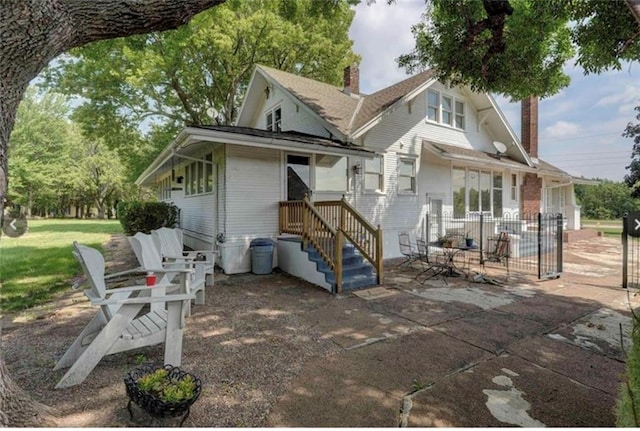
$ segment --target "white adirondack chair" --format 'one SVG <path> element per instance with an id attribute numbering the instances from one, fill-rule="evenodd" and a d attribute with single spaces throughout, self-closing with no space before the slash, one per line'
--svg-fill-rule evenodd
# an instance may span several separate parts
<path id="1" fill-rule="evenodd" d="M 195 305 L 201 305 L 205 304 L 205 275 L 204 271 L 206 262 L 202 262 L 190 260 L 184 260 L 168 262 L 163 262 L 158 246 L 150 234 L 146 234 L 139 232 L 127 238 L 143 270 L 162 275 L 159 282 L 165 284 L 170 283 L 174 280 L 176 276 L 185 270 L 189 270 L 190 274 L 189 281 L 189 292 L 195 294 Z M 190 303 L 187 309 L 187 315 L 190 315 Z"/>
<path id="2" fill-rule="evenodd" d="M 213 286 L 214 282 L 215 252 L 212 250 L 192 250 L 188 251 L 184 250 L 183 233 L 181 229 L 163 227 L 156 230 L 151 231 L 154 240 L 162 255 L 165 259 L 177 261 L 187 259 L 196 260 L 199 256 L 203 256 L 206 263 L 204 269 L 208 281 L 207 285 Z"/>
<path id="3" fill-rule="evenodd" d="M 99 306 L 98 312 L 57 363 L 54 370 L 70 367 L 55 388 L 65 388 L 82 383 L 103 357 L 107 355 L 147 346 L 164 343 L 164 363 L 179 366 L 181 362 L 184 319 L 184 310 L 194 295 L 187 293 L 188 282 L 186 270 L 180 284 L 171 285 L 135 286 L 107 289 L 105 282 L 105 263 L 102 255 L 97 249 L 73 242 L 73 255 L 81 264 L 90 287 L 83 291 L 93 305 Z M 139 313 L 146 304 L 162 303 L 163 306 L 147 313 Z M 151 296 L 151 292 L 158 290 L 162 292 L 162 296 Z"/>

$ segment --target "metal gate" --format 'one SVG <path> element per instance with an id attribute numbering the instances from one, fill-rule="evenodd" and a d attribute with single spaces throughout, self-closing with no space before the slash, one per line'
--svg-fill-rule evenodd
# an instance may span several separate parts
<path id="1" fill-rule="evenodd" d="M 508 237 L 508 251 L 507 256 L 509 268 L 535 273 L 540 278 L 557 278 L 562 273 L 563 223 L 563 214 L 547 213 L 536 213 L 529 215 L 505 215 L 501 217 L 493 217 L 483 214 L 468 214 L 463 217 L 451 214 L 437 214 L 437 220 L 431 220 L 435 215 L 427 213 L 425 223 L 426 242 L 433 242 L 443 237 L 456 236 L 460 238 L 473 238 L 474 250 L 480 263 L 490 261 L 490 257 L 496 254 L 502 235 Z"/>
<path id="2" fill-rule="evenodd" d="M 538 278 L 555 278 L 559 277 L 563 270 L 562 266 L 563 231 L 563 218 L 562 214 L 548 214 L 538 213 L 538 227 L 537 231 L 538 239 Z"/>
<path id="3" fill-rule="evenodd" d="M 622 287 L 625 288 L 631 287 L 636 288 L 640 287 L 640 213 L 635 212 L 623 215 L 622 238 L 622 245 L 623 249 L 622 256 L 623 261 L 622 278 Z"/>

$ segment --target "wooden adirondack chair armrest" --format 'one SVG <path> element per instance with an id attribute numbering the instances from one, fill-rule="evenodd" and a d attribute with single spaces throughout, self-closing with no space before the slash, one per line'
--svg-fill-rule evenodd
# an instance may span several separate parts
<path id="1" fill-rule="evenodd" d="M 162 302 L 167 302 L 186 301 L 195 299 L 195 293 L 188 294 L 169 295 L 158 297 L 138 297 L 125 299 L 105 300 L 100 300 L 92 301 L 93 304 L 98 305 L 114 305 L 137 304 L 157 303 Z"/>
<path id="2" fill-rule="evenodd" d="M 193 260 L 193 258 L 188 256 L 182 255 L 178 256 L 172 255 L 163 255 L 164 258 L 169 259 L 180 259 Z"/>
<path id="3" fill-rule="evenodd" d="M 188 268 L 181 269 L 183 268 L 176 268 L 172 269 L 168 268 L 145 268 L 145 271 L 152 272 L 163 273 L 161 274 L 168 273 L 189 273 L 193 270 Z"/>
<path id="4" fill-rule="evenodd" d="M 180 286 L 177 284 L 160 284 L 152 286 L 143 285 L 129 286 L 113 289 L 109 289 L 105 290 L 105 293 L 108 294 L 124 292 L 132 292 L 151 289 L 164 288 L 175 288 Z"/>
<path id="5" fill-rule="evenodd" d="M 106 275 L 104 277 L 105 281 L 106 280 L 117 277 L 131 274 L 136 273 L 144 272 L 143 268 L 142 267 L 138 267 L 136 268 Z"/>

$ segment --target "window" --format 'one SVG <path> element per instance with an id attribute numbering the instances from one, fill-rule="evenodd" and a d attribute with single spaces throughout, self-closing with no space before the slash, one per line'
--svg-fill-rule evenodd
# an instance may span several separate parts
<path id="1" fill-rule="evenodd" d="M 169 176 L 163 179 L 159 184 L 158 197 L 158 199 L 162 201 L 169 200 L 171 199 L 171 177 Z"/>
<path id="2" fill-rule="evenodd" d="M 463 102 L 456 100 L 455 105 L 455 127 L 459 129 L 465 129 L 465 106 Z"/>
<path id="3" fill-rule="evenodd" d="M 208 153 L 202 161 L 196 161 L 192 162 L 185 167 L 185 195 L 187 196 L 214 192 L 214 176 L 213 157 L 212 153 Z"/>
<path id="4" fill-rule="evenodd" d="M 348 158 L 339 156 L 325 155 L 317 154 L 315 166 L 316 190 L 321 191 L 344 191 L 348 190 Z"/>
<path id="5" fill-rule="evenodd" d="M 456 218 L 464 218 L 466 211 L 466 174 L 465 169 L 461 168 L 453 168 L 453 176 L 452 180 L 453 188 L 453 194 L 454 216 Z"/>
<path id="6" fill-rule="evenodd" d="M 398 184 L 398 192 L 405 192 L 416 193 L 416 177 L 415 160 L 411 159 L 400 159 L 399 163 Z"/>
<path id="7" fill-rule="evenodd" d="M 372 159 L 365 159 L 364 180 L 364 186 L 365 190 L 372 191 L 383 191 L 384 169 L 384 161 L 383 157 L 379 156 Z"/>
<path id="8" fill-rule="evenodd" d="M 427 91 L 427 120 L 459 129 L 464 130 L 466 127 L 466 116 L 465 103 L 449 95 L 446 95 L 434 90 Z"/>
<path id="9" fill-rule="evenodd" d="M 435 122 L 439 122 L 439 115 L 438 117 L 439 109 L 439 93 L 434 91 L 428 91 L 428 119 Z"/>
<path id="10" fill-rule="evenodd" d="M 267 112 L 266 119 L 266 129 L 270 131 L 281 132 L 281 107 L 277 107 L 272 110 Z"/>
<path id="11" fill-rule="evenodd" d="M 518 187 L 517 174 L 511 174 L 511 200 L 514 201 L 518 201 Z"/>
<path id="12" fill-rule="evenodd" d="M 205 163 L 205 188 L 204 193 L 213 192 L 213 184 L 214 180 L 213 175 L 213 163 Z M 213 162 L 213 154 L 211 153 L 205 156 L 205 161 L 209 162 Z"/>
<path id="13" fill-rule="evenodd" d="M 492 180 L 493 194 L 493 217 L 503 217 L 503 206 L 502 199 L 503 201 L 503 196 L 502 174 L 494 172 Z"/>
<path id="14" fill-rule="evenodd" d="M 481 213 L 498 217 L 503 216 L 503 178 L 501 172 L 482 171 L 477 169 L 453 168 L 452 175 L 453 209 L 455 218 L 463 218 L 468 213 Z"/>
<path id="15" fill-rule="evenodd" d="M 451 126 L 452 124 L 453 107 L 452 102 L 452 97 L 442 95 L 442 123 Z"/>

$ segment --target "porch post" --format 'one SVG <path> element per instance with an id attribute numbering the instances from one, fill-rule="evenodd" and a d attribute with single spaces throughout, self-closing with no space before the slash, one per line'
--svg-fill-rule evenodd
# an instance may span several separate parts
<path id="1" fill-rule="evenodd" d="M 334 270 L 336 289 L 336 293 L 342 293 L 343 266 L 342 249 L 344 241 L 343 240 L 343 231 L 339 228 L 336 233 L 335 242 L 335 255 Z"/>

